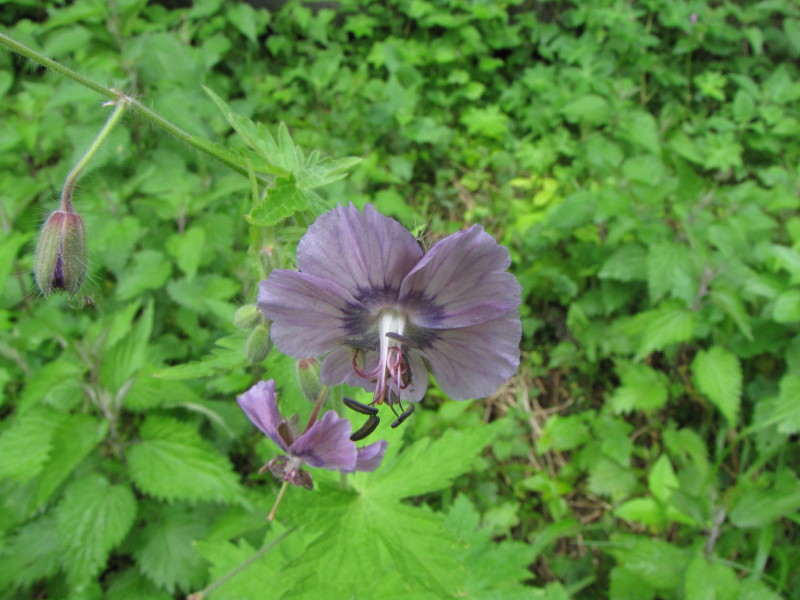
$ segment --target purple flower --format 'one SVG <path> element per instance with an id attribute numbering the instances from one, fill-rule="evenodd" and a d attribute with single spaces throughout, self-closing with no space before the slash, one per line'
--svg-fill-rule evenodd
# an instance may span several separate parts
<path id="1" fill-rule="evenodd" d="M 299 271 L 275 270 L 260 284 L 258 305 L 272 322 L 272 337 L 280 351 L 298 359 L 326 355 L 320 372 L 323 383 L 333 385 L 345 382 L 374 391 L 374 403 L 421 400 L 427 388 L 427 372 L 429 367 L 444 391 L 456 401 L 489 395 L 516 372 L 519 362 L 521 288 L 514 276 L 506 271 L 510 264 L 509 253 L 478 225 L 444 238 L 424 253 L 411 233 L 396 221 L 380 214 L 369 203 L 361 213 L 354 206 L 338 207 L 320 216 L 300 241 L 296 252 Z"/>
<path id="2" fill-rule="evenodd" d="M 379 467 L 388 442 L 383 440 L 359 449 L 350 439 L 351 425 L 349 421 L 329 411 L 304 432 L 298 435 L 296 423 L 287 422 L 280 414 L 277 405 L 274 380 L 260 381 L 236 399 L 238 403 L 252 422 L 288 455 L 275 458 L 264 466 L 274 475 L 295 485 L 311 489 L 313 485 L 310 474 L 301 469 L 304 463 L 310 466 L 351 473 L 355 471 L 373 471 Z"/>

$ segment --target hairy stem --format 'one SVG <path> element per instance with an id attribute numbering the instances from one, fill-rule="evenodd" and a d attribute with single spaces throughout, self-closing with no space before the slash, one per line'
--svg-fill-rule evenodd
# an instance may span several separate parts
<path id="1" fill-rule="evenodd" d="M 124 100 L 132 110 L 159 128 L 185 142 L 200 151 L 211 156 L 242 175 L 247 175 L 247 169 L 226 153 L 224 149 L 202 138 L 190 134 L 186 132 L 129 96 L 115 89 L 106 87 L 57 62 L 4 34 L 0 32 L 0 45 L 26 57 L 37 63 L 58 73 L 92 90 L 113 101 Z"/>
<path id="2" fill-rule="evenodd" d="M 243 562 L 235 567 L 220 578 L 212 583 L 201 591 L 194 593 L 187 597 L 187 600 L 201 600 L 258 560 L 265 554 L 280 543 L 284 539 L 289 535 L 294 532 L 296 528 L 290 528 L 269 543 L 265 545 Z"/>
<path id="3" fill-rule="evenodd" d="M 74 186 L 77 180 L 88 164 L 110 133 L 120 120 L 127 107 L 128 103 L 125 96 L 121 96 L 117 101 L 113 102 L 117 106 L 109 118 L 88 149 L 66 177 L 62 191 L 61 200 L 61 210 L 68 213 L 73 212 L 72 205 L 72 199 Z"/>

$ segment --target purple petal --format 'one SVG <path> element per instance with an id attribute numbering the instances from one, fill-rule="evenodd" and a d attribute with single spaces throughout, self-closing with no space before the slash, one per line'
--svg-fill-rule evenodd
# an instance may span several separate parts
<path id="1" fill-rule="evenodd" d="M 349 438 L 352 427 L 348 420 L 340 417 L 333 411 L 327 411 L 321 420 L 317 421 L 310 429 L 298 437 L 289 449 L 291 455 L 300 458 L 311 466 L 348 472 L 352 472 L 355 468 L 357 456 L 356 446 Z"/>
<path id="2" fill-rule="evenodd" d="M 281 352 L 296 358 L 313 358 L 328 352 L 341 343 L 347 332 L 343 327 L 342 315 L 346 308 L 357 304 L 350 294 L 334 282 L 307 274 L 284 270 L 275 270 L 259 285 L 258 306 L 272 322 L 271 327 L 271 337 Z"/>
<path id="3" fill-rule="evenodd" d="M 423 298 L 438 309 L 426 313 L 424 302 L 418 312 L 410 308 L 415 323 L 424 327 L 442 329 L 471 326 L 484 321 L 495 319 L 518 307 L 521 300 L 521 288 L 515 277 L 505 270 L 511 265 L 508 251 L 497 243 L 481 226 L 475 225 L 469 229 L 446 237 L 434 246 L 404 280 L 400 290 L 401 303 L 405 297 L 411 308 L 415 298 Z"/>
<path id="4" fill-rule="evenodd" d="M 513 375 L 517 371 L 519 364 L 519 345 L 521 337 L 521 324 L 519 314 L 513 311 L 500 318 L 469 327 L 442 331 L 433 348 L 426 350 L 425 354 L 435 378 L 445 393 L 456 401 L 488 396 Z"/>
<path id="5" fill-rule="evenodd" d="M 379 441 L 364 447 L 358 448 L 357 453 L 357 460 L 355 469 L 358 471 L 374 471 L 379 467 L 383 459 L 388 443 L 385 439 Z"/>
<path id="6" fill-rule="evenodd" d="M 301 239 L 297 249 L 297 260 L 300 271 L 337 282 L 356 297 L 369 290 L 397 289 L 403 279 L 424 254 L 413 236 L 398 222 L 380 214 L 368 203 L 360 213 L 352 204 L 346 207 L 340 206 L 320 216 Z"/>
<path id="7" fill-rule="evenodd" d="M 283 420 L 278 410 L 277 405 L 274 379 L 259 382 L 237 398 L 237 401 L 249 419 L 266 435 L 283 450 L 288 452 L 288 448 L 277 431 L 278 426 Z"/>

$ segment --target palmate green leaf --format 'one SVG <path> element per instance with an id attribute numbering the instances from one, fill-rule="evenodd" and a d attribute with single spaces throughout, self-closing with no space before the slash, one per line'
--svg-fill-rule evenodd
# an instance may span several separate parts
<path id="1" fill-rule="evenodd" d="M 215 591 L 211 600 L 263 600 L 267 598 L 280 598 L 295 583 L 281 572 L 286 561 L 280 550 L 275 548 L 252 562 L 247 568 L 240 572 Z M 218 580 L 253 557 L 258 550 L 243 540 L 236 542 L 219 541 L 201 541 L 194 543 L 198 553 L 212 564 L 209 577 L 213 581 Z M 274 531 L 270 531 L 265 540 L 265 544 L 277 536 Z"/>
<path id="2" fill-rule="evenodd" d="M 724 348 L 714 346 L 708 350 L 698 352 L 692 364 L 692 370 L 693 378 L 699 390 L 719 409 L 730 425 L 735 425 L 741 400 L 742 384 L 742 373 L 738 357 Z"/>
<path id="3" fill-rule="evenodd" d="M 148 522 L 141 534 L 134 552 L 134 557 L 142 572 L 159 587 L 173 594 L 178 588 L 187 592 L 202 585 L 206 575 L 206 564 L 193 546 L 194 542 L 203 538 L 209 526 L 207 516 L 184 506 L 167 506 L 160 509 L 156 518 Z"/>
<path id="4" fill-rule="evenodd" d="M 517 599 L 522 590 L 521 583 L 530 576 L 528 568 L 534 558 L 534 548 L 529 544 L 512 540 L 499 542 L 495 542 L 492 530 L 487 527 L 480 527 L 481 516 L 465 495 L 459 495 L 451 506 L 445 519 L 445 526 L 462 544 L 458 550 L 459 562 L 467 567 L 463 585 L 467 597 L 485 600 Z"/>
<path id="5" fill-rule="evenodd" d="M 121 542 L 132 526 L 137 512 L 137 501 L 131 489 L 125 484 L 112 485 L 103 475 L 91 474 L 71 484 L 57 508 L 57 528 L 59 539 L 58 545 L 63 567 L 67 572 L 69 580 L 76 584 L 87 582 L 104 568 L 111 550 Z"/>
<path id="6" fill-rule="evenodd" d="M 146 420 L 141 429 L 142 440 L 130 447 L 127 454 L 130 476 L 135 485 L 143 492 L 153 497 L 170 501 L 183 500 L 190 502 L 208 501 L 233 502 L 240 498 L 240 486 L 236 475 L 227 457 L 209 446 L 202 439 L 194 427 L 178 420 L 153 414 Z"/>
<path id="7" fill-rule="evenodd" d="M 469 470 L 476 456 L 495 435 L 494 428 L 482 426 L 465 430 L 450 430 L 435 442 L 425 437 L 390 459 L 374 473 L 360 473 L 352 477 L 353 492 L 322 486 L 314 493 L 296 494 L 286 512 L 290 520 L 304 526 L 307 532 L 319 535 L 303 553 L 302 559 L 294 562 L 282 574 L 299 583 L 287 597 L 299 598 L 322 594 L 331 597 L 420 597 L 454 597 L 462 589 L 465 573 L 455 554 L 460 545 L 460 541 L 444 528 L 442 517 L 422 507 L 414 507 L 401 503 L 400 499 L 449 487 L 453 478 Z M 369 577 L 364 576 L 364 564 L 370 564 Z"/>

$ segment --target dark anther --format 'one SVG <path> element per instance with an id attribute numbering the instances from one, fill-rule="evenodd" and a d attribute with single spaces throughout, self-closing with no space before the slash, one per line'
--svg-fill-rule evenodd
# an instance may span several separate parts
<path id="1" fill-rule="evenodd" d="M 350 440 L 355 442 L 364 439 L 374 431 L 380 422 L 380 418 L 376 415 L 370 415 L 365 424 L 359 429 L 350 436 Z"/>
<path id="2" fill-rule="evenodd" d="M 405 421 L 413 412 L 416 404 L 409 403 L 408 407 L 391 425 L 392 428 L 395 428 Z"/>
<path id="3" fill-rule="evenodd" d="M 294 442 L 294 437 L 291 428 L 287 422 L 283 421 L 278 425 L 277 429 L 280 436 L 282 440 L 283 440 L 287 447 L 292 445 Z"/>
<path id="4" fill-rule="evenodd" d="M 351 409 L 358 413 L 372 416 L 377 415 L 378 409 L 375 407 L 363 404 L 354 400 L 350 398 L 345 397 L 343 401 L 346 406 Z"/>
<path id="5" fill-rule="evenodd" d="M 400 334 L 392 332 L 388 332 L 384 335 L 391 339 L 398 341 L 407 346 L 414 349 L 419 349 L 419 345 L 410 339 Z"/>

